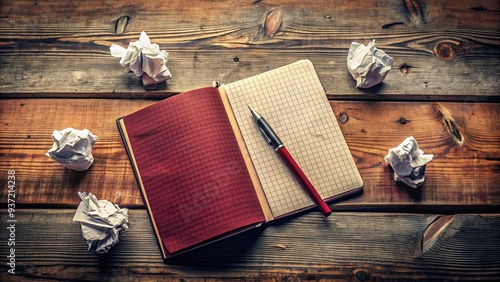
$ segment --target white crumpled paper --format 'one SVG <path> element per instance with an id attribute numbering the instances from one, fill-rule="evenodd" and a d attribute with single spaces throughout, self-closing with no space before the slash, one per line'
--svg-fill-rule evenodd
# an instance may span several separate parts
<path id="1" fill-rule="evenodd" d="M 394 59 L 381 50 L 375 47 L 375 39 L 366 46 L 360 43 L 352 42 L 349 51 L 347 59 L 347 67 L 352 76 L 357 82 L 356 87 L 361 88 L 369 88 L 383 81 L 391 69 Z"/>
<path id="2" fill-rule="evenodd" d="M 128 208 L 121 208 L 117 205 L 105 200 L 99 200 L 91 193 L 88 194 L 80 192 L 78 194 L 82 201 L 79 205 L 72 221 L 80 222 L 82 231 L 82 236 L 87 242 L 89 251 L 101 254 L 108 252 L 110 248 L 119 242 L 119 236 L 128 229 Z"/>
<path id="3" fill-rule="evenodd" d="M 405 139 L 401 144 L 396 147 L 389 150 L 388 154 L 384 159 L 394 169 L 394 179 L 397 181 L 402 182 L 411 187 L 416 188 L 425 182 L 425 170 L 426 164 L 432 160 L 433 156 L 432 154 L 424 154 L 422 150 L 419 147 L 417 141 L 411 136 Z"/>
<path id="4" fill-rule="evenodd" d="M 144 85 L 150 85 L 160 83 L 169 79 L 172 77 L 170 72 L 166 66 L 168 55 L 166 51 L 160 49 L 158 44 L 152 44 L 147 34 L 143 31 L 140 36 L 139 40 L 134 42 L 130 42 L 127 48 L 114 44 L 109 48 L 112 56 L 121 58 L 120 63 L 122 66 L 127 67 L 134 72 L 137 77 L 141 77 Z"/>
<path id="5" fill-rule="evenodd" d="M 60 131 L 56 130 L 53 131 L 52 138 L 54 141 L 53 146 L 46 153 L 46 155 L 63 165 L 64 167 L 78 171 L 87 170 L 93 163 L 94 159 L 92 155 L 92 148 L 98 137 L 86 129 L 78 130 L 71 128 L 67 128 Z"/>

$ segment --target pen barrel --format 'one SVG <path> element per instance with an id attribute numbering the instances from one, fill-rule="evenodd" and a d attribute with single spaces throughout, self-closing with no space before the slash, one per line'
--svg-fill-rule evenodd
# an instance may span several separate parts
<path id="1" fill-rule="evenodd" d="M 305 174 L 299 166 L 295 161 L 286 148 L 282 146 L 281 148 L 277 150 L 278 153 L 283 160 L 294 174 L 301 184 L 306 191 L 313 200 L 325 217 L 329 216 L 331 214 L 331 210 L 329 207 L 321 197 L 316 190 Z"/>
<path id="2" fill-rule="evenodd" d="M 283 146 L 282 142 L 278 136 L 274 131 L 272 128 L 263 117 L 260 117 L 257 121 L 257 123 L 260 128 L 269 141 L 274 147 L 274 148 L 278 148 Z"/>

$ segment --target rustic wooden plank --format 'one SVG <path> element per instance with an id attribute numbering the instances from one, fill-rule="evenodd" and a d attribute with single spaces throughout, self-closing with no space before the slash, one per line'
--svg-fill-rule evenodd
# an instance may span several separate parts
<path id="1" fill-rule="evenodd" d="M 48 2 L 40 2 L 29 0 L 21 0 L 13 2 L 2 1 L 2 31 L 13 36 L 29 35 L 36 37 L 33 30 L 25 29 L 26 26 L 35 26 L 49 34 L 57 33 L 57 27 L 67 27 L 69 35 L 71 30 L 86 30 L 90 28 L 96 31 L 111 31 L 119 34 L 117 20 L 126 15 L 129 18 L 122 22 L 121 32 L 144 27 L 157 31 L 167 27 L 180 29 L 192 25 L 205 27 L 228 22 L 242 22 L 254 24 L 256 20 L 263 20 L 270 11 L 280 8 L 284 14 L 283 22 L 288 20 L 296 24 L 331 26 L 335 24 L 355 30 L 363 28 L 370 29 L 383 28 L 413 28 L 416 24 L 413 13 L 405 2 L 417 3 L 421 11 L 419 27 L 457 29 L 471 28 L 476 29 L 496 29 L 500 4 L 494 0 L 484 0 L 479 3 L 473 0 L 464 0 L 459 3 L 450 1 L 431 2 L 427 1 L 405 1 L 391 0 L 378 3 L 362 1 L 332 3 L 327 0 L 300 2 L 292 0 L 280 0 L 271 2 L 261 1 L 246 1 L 239 3 L 237 7 L 229 0 L 213 2 L 202 1 L 193 6 L 181 1 L 171 1 L 168 6 L 159 0 L 153 0 L 143 3 L 126 0 L 117 2 L 110 0 L 90 0 L 83 3 L 68 3 L 63 0 L 56 0 Z M 295 17 L 288 18 L 287 14 L 303 17 L 300 21 Z"/>
<path id="2" fill-rule="evenodd" d="M 107 1 L 90 0 L 83 3 L 56 0 L 49 3 L 26 0 L 13 2 L 2 2 L 2 31 L 15 37 L 27 35 L 39 38 L 34 30 L 26 29 L 27 26 L 35 26 L 47 36 L 57 34 L 57 27 L 64 26 L 67 31 L 66 37 L 72 37 L 79 31 L 92 30 L 96 33 L 106 31 L 122 34 L 134 29 L 145 28 L 156 31 L 166 28 L 173 29 L 182 29 L 190 26 L 209 27 L 223 23 L 241 22 L 254 25 L 257 20 L 263 20 L 269 12 L 279 9 L 283 12 L 283 22 L 298 26 L 302 24 L 329 26 L 335 25 L 352 30 L 383 28 L 385 29 L 422 27 L 420 28 L 473 29 L 495 29 L 499 26 L 495 21 L 498 17 L 499 3 L 494 0 L 477 1 L 465 0 L 458 3 L 452 3 L 448 1 L 432 2 L 390 0 L 378 3 L 361 1 L 332 3 L 326 0 L 298 2 L 293 0 L 281 0 L 270 2 L 262 1 L 238 3 L 238 8 L 230 0 L 214 1 L 201 1 L 195 5 L 186 5 L 181 1 L 171 1 L 168 6 L 157 0 L 149 1 L 140 5 L 130 0 L 120 1 Z M 417 3 L 421 11 L 420 22 L 416 23 L 414 14 L 406 2 Z M 297 21 L 298 16 L 302 17 L 301 21 Z"/>
<path id="3" fill-rule="evenodd" d="M 77 191 L 86 191 L 96 193 L 126 205 L 142 205 L 142 201 L 127 157 L 116 126 L 116 118 L 132 112 L 152 103 L 151 101 L 131 100 L 56 100 L 49 99 L 30 100 L 0 100 L 1 106 L 1 126 L 2 168 L 16 170 L 16 181 L 18 189 L 18 203 L 74 204 L 78 202 Z M 51 133 L 55 130 L 61 130 L 67 127 L 81 129 L 86 128 L 98 136 L 97 145 L 93 151 L 95 160 L 93 165 L 87 172 L 78 172 L 64 168 L 47 157 L 45 153 L 52 145 Z M 3 173 L 2 180 L 7 176 Z"/>
<path id="4" fill-rule="evenodd" d="M 450 280 L 495 280 L 500 272 L 500 242 L 498 236 L 500 229 L 500 215 L 458 214 L 441 233 L 440 239 L 422 255 L 415 256 L 411 251 L 412 246 L 419 243 L 420 236 L 438 216 L 430 214 L 336 213 L 326 219 L 318 213 L 305 214 L 228 238 L 177 257 L 167 263 L 163 262 L 145 210 L 130 210 L 130 229 L 120 237 L 120 242 L 106 255 L 100 256 L 87 252 L 85 242 L 81 236 L 79 224 L 72 221 L 74 210 L 21 209 L 16 211 L 15 240 L 15 276 L 3 271 L 0 276 L 11 281 L 47 280 L 84 281 L 98 281 L 108 277 L 118 281 L 147 279 L 188 280 L 208 279 L 213 280 L 290 280 L 294 281 L 343 280 L 378 280 L 382 279 L 401 280 L 427 279 Z M 5 244 L 0 244 L 1 254 L 10 254 L 10 248 Z M 0 237 L 9 238 L 9 230 L 1 228 Z M 2 212 L 0 220 L 6 222 L 7 214 Z"/>
<path id="5" fill-rule="evenodd" d="M 434 58 L 422 58 L 412 55 L 397 58 L 394 68 L 383 83 L 368 89 L 357 89 L 345 66 L 345 60 L 348 46 L 341 50 L 317 53 L 311 49 L 302 51 L 252 50 L 216 50 L 212 51 L 180 50 L 171 52 L 171 60 L 168 65 L 174 77 L 166 83 L 144 87 L 136 76 L 120 66 L 117 61 L 107 55 L 105 50 L 90 59 L 86 53 L 66 54 L 55 57 L 43 54 L 35 55 L 3 56 L 0 60 L 8 71 L 1 74 L 0 95 L 4 97 L 77 97 L 110 98 L 133 97 L 162 98 L 188 90 L 211 85 L 213 80 L 225 83 L 234 81 L 294 62 L 300 59 L 310 59 L 314 64 L 321 82 L 330 98 L 343 99 L 386 99 L 438 101 L 443 100 L 466 101 L 498 101 L 498 69 L 500 56 L 478 60 L 444 62 Z M 400 68 L 410 70 L 402 72 Z"/>
<path id="6" fill-rule="evenodd" d="M 352 210 L 391 210 L 443 212 L 459 207 L 464 211 L 489 211 L 499 208 L 500 196 L 500 130 L 498 122 L 500 103 L 451 103 L 330 101 L 332 108 L 339 119 L 341 128 L 364 181 L 364 193 L 358 197 L 333 205 L 333 209 Z M 142 207 L 142 201 L 115 124 L 115 119 L 155 102 L 150 100 L 104 99 L 0 99 L 0 158 L 0 185 L 5 188 L 8 170 L 15 170 L 18 189 L 18 203 L 30 205 L 76 205 L 79 201 L 77 191 L 87 191 L 125 206 Z M 54 129 L 60 130 L 67 127 L 87 128 L 100 137 L 93 149 L 95 164 L 86 172 L 77 172 L 66 169 L 46 157 L 45 153 L 52 145 L 51 134 Z M 389 148 L 395 147 L 411 134 L 415 137 L 425 153 L 434 154 L 434 159 L 427 167 L 427 180 L 420 189 L 412 189 L 394 182 L 392 169 L 382 160 Z M 0 197 L 4 197 L 8 190 L 1 188 Z"/>
<path id="7" fill-rule="evenodd" d="M 186 6 L 182 1 L 175 1 L 167 6 L 154 1 L 138 4 L 128 1 L 105 1 L 68 4 L 25 1 L 2 4 L 0 23 L 0 64 L 5 71 L 0 74 L 0 94 L 11 97 L 30 97 L 39 95 L 55 97 L 90 97 L 147 96 L 163 97 L 190 89 L 211 84 L 212 80 L 230 82 L 302 59 L 312 60 L 327 92 L 332 95 L 365 98 L 366 93 L 387 94 L 399 99 L 426 99 L 439 100 L 449 96 L 459 100 L 472 98 L 480 101 L 497 99 L 499 85 L 497 79 L 500 68 L 498 20 L 500 7 L 497 1 L 482 1 L 479 5 L 474 1 L 421 3 L 422 18 L 417 21 L 403 1 L 396 0 L 379 3 L 366 1 L 335 3 L 324 1 L 301 3 L 283 0 L 271 3 L 263 1 L 240 3 L 237 10 L 231 1 L 204 2 Z M 145 93 L 140 81 L 120 66 L 117 59 L 110 56 L 108 48 L 112 43 L 126 45 L 137 38 L 142 30 L 147 31 L 154 42 L 170 53 L 169 67 L 174 79 L 160 85 L 147 88 L 154 91 Z M 378 46 L 395 58 L 394 69 L 383 84 L 368 90 L 357 89 L 345 66 L 347 51 L 352 41 L 366 43 L 376 38 Z M 276 9 L 283 11 L 283 20 L 278 31 L 271 38 L 264 33 L 264 21 L 268 13 Z M 442 41 L 446 43 L 440 52 L 452 51 L 457 55 L 451 61 L 441 60 L 433 52 Z M 384 98 L 378 95 L 370 98 Z"/>

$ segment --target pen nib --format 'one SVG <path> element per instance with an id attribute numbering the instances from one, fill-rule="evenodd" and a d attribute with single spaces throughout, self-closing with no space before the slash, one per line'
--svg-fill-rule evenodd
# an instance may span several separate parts
<path id="1" fill-rule="evenodd" d="M 257 120 L 262 117 L 249 105 L 247 105 L 254 119 Z"/>

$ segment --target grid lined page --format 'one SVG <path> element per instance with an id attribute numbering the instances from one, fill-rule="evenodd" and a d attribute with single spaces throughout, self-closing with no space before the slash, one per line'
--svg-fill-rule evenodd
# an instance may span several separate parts
<path id="1" fill-rule="evenodd" d="M 265 118 L 273 128 L 323 199 L 328 199 L 363 186 L 362 181 L 335 117 L 311 62 L 305 59 L 287 66 L 229 84 L 223 86 L 226 91 L 252 161 L 274 216 L 279 217 L 315 205 L 291 172 L 272 147 L 268 145 L 254 121 L 247 106 L 249 105 Z"/>

